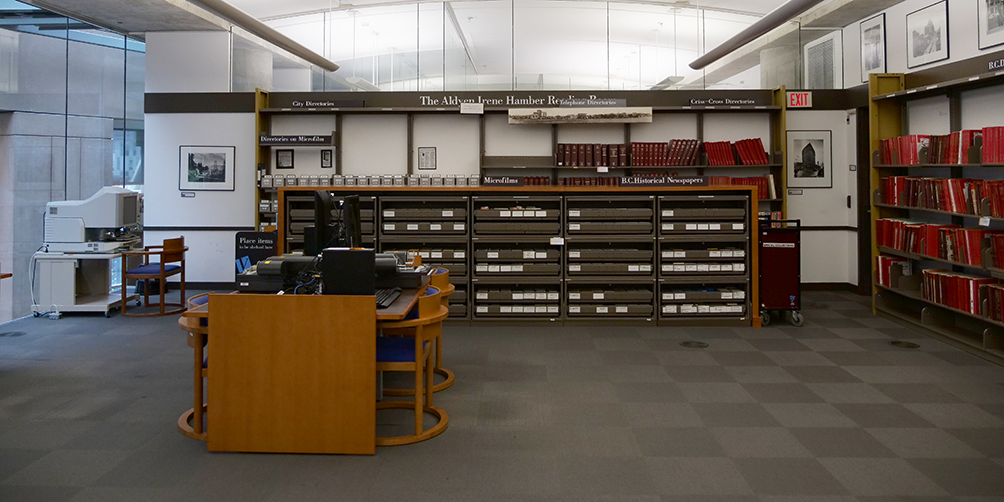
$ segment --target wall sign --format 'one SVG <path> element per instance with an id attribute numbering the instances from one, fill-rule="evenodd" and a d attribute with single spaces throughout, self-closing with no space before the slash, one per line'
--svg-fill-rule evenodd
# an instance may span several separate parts
<path id="1" fill-rule="evenodd" d="M 259 146 L 274 146 L 278 145 L 282 146 L 287 145 L 308 146 L 312 145 L 323 146 L 330 146 L 333 142 L 333 135 L 273 135 L 259 134 Z"/>
<path id="2" fill-rule="evenodd" d="M 518 176 L 483 176 L 482 181 L 482 186 L 506 186 L 519 187 L 524 186 L 524 177 Z"/>
<path id="3" fill-rule="evenodd" d="M 418 170 L 437 170 L 437 164 L 436 147 L 418 147 Z"/>
<path id="4" fill-rule="evenodd" d="M 644 177 L 626 176 L 620 178 L 620 186 L 625 187 L 680 187 L 703 186 L 709 186 L 707 177 L 682 177 L 676 176 Z"/>
<path id="5" fill-rule="evenodd" d="M 806 91 L 804 92 L 787 92 L 787 108 L 812 108 L 812 91 Z"/>
<path id="6" fill-rule="evenodd" d="M 235 236 L 235 262 L 237 273 L 242 273 L 253 265 L 257 264 L 260 260 L 266 259 L 276 254 L 277 237 L 277 232 L 237 232 Z"/>

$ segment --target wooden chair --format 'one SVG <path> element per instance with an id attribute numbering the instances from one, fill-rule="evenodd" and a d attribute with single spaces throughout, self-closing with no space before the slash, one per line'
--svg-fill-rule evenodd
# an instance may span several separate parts
<path id="1" fill-rule="evenodd" d="M 123 260 L 121 315 L 129 317 L 145 317 L 171 315 L 183 312 L 186 308 L 183 303 L 168 303 L 164 300 L 167 286 L 166 279 L 174 275 L 180 274 L 181 298 L 185 299 L 185 252 L 189 249 L 184 244 L 184 236 L 177 238 L 164 240 L 163 245 L 157 246 L 146 246 L 143 250 L 127 251 L 123 252 Z M 144 288 L 144 306 L 159 306 L 159 312 L 139 314 L 127 314 L 126 309 L 126 302 L 127 292 L 126 283 L 130 279 L 147 281 Z M 149 280 L 158 279 L 160 301 L 156 304 L 149 304 Z M 129 256 L 143 256 L 144 262 L 142 266 L 127 270 Z M 157 256 L 160 261 L 150 262 L 151 256 Z M 168 311 L 164 307 L 179 307 Z"/>
<path id="2" fill-rule="evenodd" d="M 433 372 L 444 377 L 444 381 L 433 385 L 433 392 L 438 392 L 449 388 L 454 384 L 455 376 L 452 371 L 443 367 L 442 359 L 442 338 L 441 334 L 435 338 L 434 343 L 435 356 Z M 449 270 L 444 268 L 437 268 L 431 276 L 430 285 L 440 290 L 441 306 L 448 308 L 448 298 L 455 290 L 455 286 L 449 282 Z M 414 329 L 384 329 L 383 334 L 387 336 L 401 336 L 410 337 L 414 336 Z M 409 395 L 413 393 L 412 389 L 384 388 L 384 394 L 398 396 Z"/>
<path id="3" fill-rule="evenodd" d="M 394 437 L 376 437 L 376 446 L 388 446 L 409 444 L 426 440 L 438 435 L 446 429 L 449 419 L 447 413 L 433 404 L 433 373 L 432 342 L 441 334 L 443 321 L 449 314 L 448 308 L 441 305 L 441 296 L 439 290 L 430 286 L 418 302 L 418 318 L 401 321 L 379 322 L 377 328 L 390 329 L 404 329 L 413 330 L 414 336 L 410 337 L 383 336 L 377 338 L 377 371 L 408 371 L 414 373 L 415 389 L 407 391 L 414 396 L 414 401 L 381 401 L 377 403 L 377 409 L 414 409 L 415 417 L 415 425 L 414 434 Z M 426 431 L 424 427 L 424 415 L 427 411 L 438 418 L 438 423 Z"/>
<path id="4" fill-rule="evenodd" d="M 193 348 L 194 357 L 193 364 L 193 408 L 186 411 L 180 416 L 177 423 L 179 431 L 191 438 L 206 441 L 206 433 L 203 426 L 203 418 L 207 408 L 203 401 L 204 378 L 208 377 L 208 368 L 204 354 L 204 349 L 208 341 L 208 319 L 192 318 L 181 316 L 178 322 L 180 328 L 188 333 L 187 342 L 189 346 Z M 187 304 L 189 309 L 199 307 L 209 301 L 208 292 L 188 298 Z"/>

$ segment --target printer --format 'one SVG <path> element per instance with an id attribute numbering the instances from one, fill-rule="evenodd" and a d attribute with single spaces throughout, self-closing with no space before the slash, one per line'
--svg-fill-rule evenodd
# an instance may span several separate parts
<path id="1" fill-rule="evenodd" d="M 109 253 L 121 248 L 130 248 L 140 244 L 142 236 L 140 194 L 136 192 L 116 187 L 103 187 L 90 198 L 80 201 L 57 201 L 47 203 L 44 221 L 44 246 L 48 252 L 77 253 Z"/>

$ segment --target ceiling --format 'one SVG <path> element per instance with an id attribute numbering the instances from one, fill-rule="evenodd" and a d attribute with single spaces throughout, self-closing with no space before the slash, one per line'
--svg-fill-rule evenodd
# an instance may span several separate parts
<path id="1" fill-rule="evenodd" d="M 472 0 L 449 2 L 468 53 L 474 61 L 479 78 L 509 79 L 514 72 L 520 79 L 567 79 L 571 87 L 573 79 L 591 79 L 599 86 L 615 88 L 646 88 L 670 75 L 686 76 L 685 84 L 704 85 L 725 80 L 757 66 L 761 49 L 805 42 L 812 34 L 793 24 L 755 42 L 699 73 L 689 69 L 687 63 L 724 41 L 785 1 L 781 0 L 631 0 L 613 3 L 575 0 Z M 442 45 L 442 33 L 450 18 L 442 14 L 442 1 L 429 1 L 418 5 L 410 0 L 231 0 L 233 5 L 260 19 L 282 33 L 335 62 L 391 53 L 401 54 L 427 49 L 429 43 Z M 226 21 L 189 0 L 23 0 L 31 4 L 139 38 L 152 31 L 198 31 L 230 29 Z M 828 0 L 802 16 L 802 27 L 843 27 L 902 0 Z M 423 41 L 438 32 L 432 42 Z"/>

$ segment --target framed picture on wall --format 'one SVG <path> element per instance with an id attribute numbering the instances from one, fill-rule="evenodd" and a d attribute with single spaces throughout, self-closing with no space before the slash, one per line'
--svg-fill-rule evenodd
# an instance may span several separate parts
<path id="1" fill-rule="evenodd" d="M 290 149 L 277 149 L 275 152 L 276 158 L 275 167 L 278 169 L 290 169 L 294 168 L 294 150 Z"/>
<path id="2" fill-rule="evenodd" d="M 320 151 L 320 160 L 321 168 L 333 168 L 333 150 L 329 149 L 325 149 Z"/>
<path id="3" fill-rule="evenodd" d="M 792 188 L 832 188 L 832 174 L 831 131 L 821 131 L 787 131 L 787 148 L 788 166 L 786 166 L 787 176 L 787 187 Z"/>
<path id="4" fill-rule="evenodd" d="M 885 14 L 883 13 L 868 19 L 860 23 L 861 70 L 862 82 L 867 82 L 869 73 L 886 73 L 886 66 Z"/>
<path id="5" fill-rule="evenodd" d="M 980 50 L 999 45 L 1004 44 L 1004 0 L 977 0 L 978 20 L 978 45 Z"/>
<path id="6" fill-rule="evenodd" d="M 217 191 L 235 191 L 235 146 L 183 146 L 180 149 L 180 155 L 179 190 L 186 191 L 198 190 Z"/>
<path id="7" fill-rule="evenodd" d="M 906 18 L 907 24 L 907 67 L 912 68 L 949 58 L 948 17 L 948 9 L 947 0 L 942 1 L 908 14 Z"/>

